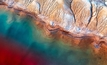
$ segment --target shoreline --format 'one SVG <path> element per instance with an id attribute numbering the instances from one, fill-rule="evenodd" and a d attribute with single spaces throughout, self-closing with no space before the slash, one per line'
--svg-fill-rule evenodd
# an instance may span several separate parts
<path id="1" fill-rule="evenodd" d="M 106 40 L 101 38 L 101 37 L 94 35 L 95 34 L 85 35 L 81 36 L 81 33 L 79 37 L 78 35 L 72 33 L 68 31 L 66 31 L 62 28 L 59 26 L 52 26 L 48 24 L 42 20 L 35 14 L 30 12 L 24 11 L 24 10 L 20 8 L 20 9 L 13 8 L 8 8 L 7 6 L 8 5 L 0 5 L 0 9 L 1 7 L 2 6 L 3 8 L 7 8 L 6 7 L 9 9 L 6 10 L 10 10 L 11 9 L 14 13 L 16 9 L 17 12 L 18 10 L 18 14 L 21 16 L 23 16 L 24 14 L 24 16 L 28 15 L 34 18 L 35 22 L 34 20 L 35 25 L 37 25 L 37 26 L 45 31 L 46 32 L 42 34 L 46 34 L 46 36 L 51 37 L 56 39 L 60 39 L 64 41 L 66 44 L 66 42 L 70 44 L 70 45 L 77 46 L 84 50 L 90 48 L 91 45 L 91 47 L 95 53 L 101 52 L 99 51 L 102 46 L 107 48 L 106 44 Z M 100 48 L 95 47 L 97 46 Z"/>
<path id="2" fill-rule="evenodd" d="M 48 24 L 37 16 L 36 14 L 25 11 L 22 9 L 23 10 L 19 9 L 20 10 L 12 8 L 8 8 L 6 5 L 2 5 L 3 8 L 4 6 L 4 10 L 6 7 L 6 9 L 11 11 L 13 12 L 17 11 L 16 12 L 19 16 L 23 16 L 22 17 L 27 15 L 33 18 L 34 21 L 32 21 L 36 24 L 33 24 L 39 28 L 37 29 L 42 29 L 43 31 L 43 35 L 49 38 L 51 38 L 58 39 L 62 41 L 66 44 L 67 44 L 71 47 L 74 46 L 72 47 L 79 48 L 81 50 L 85 51 L 89 50 L 93 51 L 91 52 L 92 54 L 92 61 L 91 59 L 92 64 L 90 65 L 95 65 L 94 62 L 96 62 L 96 64 L 102 65 L 106 65 L 107 63 L 106 61 L 107 57 L 107 51 L 106 40 L 105 40 L 102 38 L 93 34 L 87 35 L 82 36 L 78 37 L 79 36 L 65 30 L 59 26 L 55 26 L 55 27 Z M 1 9 L 1 4 L 0 7 Z"/>

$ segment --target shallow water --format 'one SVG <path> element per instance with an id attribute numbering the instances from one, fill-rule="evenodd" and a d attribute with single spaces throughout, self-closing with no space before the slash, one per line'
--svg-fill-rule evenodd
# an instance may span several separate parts
<path id="1" fill-rule="evenodd" d="M 64 41 L 54 39 L 50 39 L 46 37 L 43 36 L 43 31 L 39 29 L 38 28 L 34 23 L 32 18 L 28 16 L 24 17 L 20 16 L 15 13 L 8 11 L 2 9 L 1 11 L 0 9 L 0 33 L 1 37 L 3 36 L 4 41 L 1 39 L 0 40 L 0 44 L 2 48 L 0 49 L 9 49 L 11 50 L 6 50 L 11 54 L 9 55 L 4 53 L 0 50 L 1 53 L 0 65 L 7 63 L 7 64 L 16 65 L 90 65 L 91 59 L 91 51 L 90 49 L 85 51 L 72 47 L 63 42 Z M 3 59 L 5 58 L 6 60 L 2 62 L 1 61 Z M 15 58 L 17 56 L 20 58 Z M 8 41 L 9 42 L 4 42 L 6 41 Z M 5 54 L 5 56 L 3 55 Z M 7 58 L 8 56 L 8 60 Z M 7 48 L 8 47 L 10 48 Z M 15 50 L 12 50 L 13 49 Z M 18 60 L 15 60 L 16 59 Z M 13 61 L 14 60 L 16 61 Z M 19 60 L 21 61 L 18 61 Z M 13 62 L 10 62 L 11 61 Z"/>

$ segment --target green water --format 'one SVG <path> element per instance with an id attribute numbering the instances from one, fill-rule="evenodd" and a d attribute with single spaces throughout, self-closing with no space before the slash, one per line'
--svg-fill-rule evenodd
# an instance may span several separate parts
<path id="1" fill-rule="evenodd" d="M 91 55 L 90 50 L 85 51 L 79 50 L 81 49 L 76 49 L 72 47 L 71 47 L 65 43 L 64 44 L 61 40 L 51 39 L 44 37 L 42 33 L 43 33 L 42 30 L 39 30 L 34 23 L 32 18 L 28 16 L 24 17 L 22 17 L 18 15 L 15 13 L 10 12 L 5 10 L 0 10 L 0 35 L 2 35 L 6 37 L 7 38 L 9 38 L 21 43 L 22 46 L 26 47 L 32 51 L 33 52 L 41 54 L 46 58 L 49 60 L 49 65 L 88 65 L 90 64 L 90 60 L 91 56 L 89 55 Z"/>

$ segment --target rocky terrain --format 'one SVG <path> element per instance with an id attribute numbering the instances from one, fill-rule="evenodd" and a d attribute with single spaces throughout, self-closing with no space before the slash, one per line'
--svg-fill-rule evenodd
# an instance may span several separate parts
<path id="1" fill-rule="evenodd" d="M 62 38 L 66 38 L 68 41 L 68 37 L 66 37 L 67 36 L 69 36 L 71 38 L 70 41 L 73 40 L 72 42 L 75 42 L 77 44 L 84 44 L 88 42 L 91 43 L 97 48 L 102 45 L 102 44 L 107 45 L 107 14 L 107 9 L 106 0 L 0 0 L 0 4 L 3 4 L 8 6 L 8 8 L 13 8 L 19 10 L 25 11 L 34 14 L 32 15 L 37 15 L 38 19 L 39 18 L 46 23 L 48 30 L 50 30 L 52 33 L 53 29 L 55 32 L 59 28 L 64 31 L 67 31 L 65 32 L 60 34 L 58 33 L 60 35 L 65 34 L 67 35 Z M 81 39 L 83 39 L 82 42 L 81 41 L 80 43 Z M 83 37 L 85 36 L 86 38 Z"/>
<path id="2" fill-rule="evenodd" d="M 80 49 L 87 50 L 91 48 L 94 53 L 93 52 L 93 57 L 95 60 L 95 62 L 92 60 L 93 63 L 90 65 L 107 65 L 107 61 L 106 63 L 107 57 L 107 22 L 107 0 L 0 0 L 0 3 L 2 7 L 3 8 L 2 4 L 7 6 L 7 8 L 20 11 L 19 13 L 22 15 L 29 14 L 38 20 L 34 22 L 36 23 L 36 25 L 43 28 L 48 36 L 52 36 L 56 38 L 56 39 L 60 38 L 66 42 L 71 44 L 75 46 L 79 46 Z M 26 13 L 23 13 L 24 12 Z"/>
<path id="3" fill-rule="evenodd" d="M 58 25 L 66 30 L 66 31 L 78 33 L 87 34 L 92 33 L 96 34 L 100 36 L 106 36 L 106 15 L 107 15 L 106 11 L 107 7 L 104 0 L 22 0 L 24 1 L 20 0 L 3 0 L 0 2 L 4 2 L 8 7 L 12 7 L 17 9 L 21 9 L 26 11 L 31 12 L 38 15 L 38 17 L 39 17 L 43 20 L 48 24 L 52 25 L 53 26 Z"/>

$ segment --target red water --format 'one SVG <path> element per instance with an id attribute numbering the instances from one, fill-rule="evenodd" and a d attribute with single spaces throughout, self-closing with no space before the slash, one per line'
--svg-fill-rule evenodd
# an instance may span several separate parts
<path id="1" fill-rule="evenodd" d="M 44 57 L 39 54 L 34 54 L 33 52 L 29 52 L 27 55 L 25 54 L 27 50 L 27 48 L 23 46 L 16 42 L 12 41 L 9 40 L 5 38 L 0 36 L 0 65 L 46 65 L 47 63 L 46 59 Z"/>

